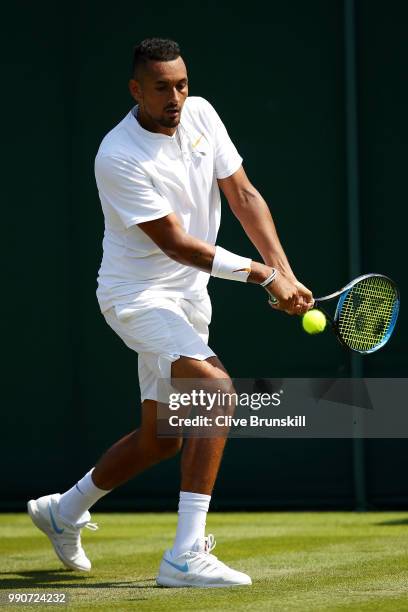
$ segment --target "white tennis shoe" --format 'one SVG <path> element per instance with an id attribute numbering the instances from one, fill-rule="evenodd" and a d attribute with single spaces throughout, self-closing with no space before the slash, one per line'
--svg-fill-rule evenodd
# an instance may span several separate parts
<path id="1" fill-rule="evenodd" d="M 193 549 L 174 558 L 168 549 L 164 554 L 156 581 L 159 586 L 172 587 L 200 587 L 204 588 L 217 587 L 229 587 L 239 585 L 252 585 L 251 577 L 243 573 L 232 569 L 217 559 L 218 558 L 210 553 L 215 547 L 216 543 L 213 535 L 209 534 L 208 536 L 202 539 L 198 539 L 193 546 Z"/>
<path id="2" fill-rule="evenodd" d="M 41 497 L 36 500 L 30 500 L 27 504 L 28 512 L 35 526 L 41 530 L 50 540 L 59 559 L 63 562 L 65 566 L 73 570 L 90 571 L 91 567 L 91 562 L 87 557 L 81 543 L 81 529 L 85 527 L 92 530 L 98 529 L 97 524 L 89 522 L 91 517 L 88 511 L 83 514 L 75 525 L 72 525 L 62 519 L 58 510 L 58 503 L 61 496 L 59 493 Z"/>

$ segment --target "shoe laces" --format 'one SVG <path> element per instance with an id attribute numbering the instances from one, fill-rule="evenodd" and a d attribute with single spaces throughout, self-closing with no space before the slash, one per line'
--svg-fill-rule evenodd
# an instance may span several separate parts
<path id="1" fill-rule="evenodd" d="M 81 536 L 80 534 L 82 528 L 86 528 L 95 531 L 99 528 L 97 523 L 88 522 L 75 529 L 67 530 L 64 535 L 65 546 L 70 546 L 76 548 L 74 549 L 82 548 Z"/>
<path id="2" fill-rule="evenodd" d="M 73 553 L 77 552 L 77 556 L 85 553 L 82 548 L 81 531 L 84 527 L 91 530 L 91 531 L 95 531 L 99 528 L 97 523 L 92 523 L 88 522 L 81 526 L 71 530 L 67 530 L 64 535 L 64 541 L 63 546 L 67 548 L 68 550 L 71 549 Z"/>
<path id="3" fill-rule="evenodd" d="M 84 527 L 90 530 L 95 531 L 99 529 L 99 527 L 97 523 L 93 523 L 89 522 L 85 524 Z"/>
<path id="4" fill-rule="evenodd" d="M 204 550 L 191 553 L 195 558 L 199 558 L 206 565 L 210 564 L 214 562 L 218 563 L 218 558 L 210 552 L 216 547 L 216 541 L 213 534 L 208 534 L 204 539 Z"/>
<path id="5" fill-rule="evenodd" d="M 205 552 L 208 554 L 210 554 L 212 550 L 216 547 L 216 542 L 215 538 L 213 534 L 207 534 L 209 535 L 205 537 Z"/>

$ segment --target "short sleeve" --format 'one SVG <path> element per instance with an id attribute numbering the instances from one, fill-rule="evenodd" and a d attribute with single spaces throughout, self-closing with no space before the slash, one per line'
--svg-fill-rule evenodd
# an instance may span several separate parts
<path id="1" fill-rule="evenodd" d="M 214 136 L 215 152 L 215 168 L 216 178 L 219 179 L 227 178 L 236 172 L 242 164 L 243 160 L 230 138 L 228 133 L 221 119 L 211 104 L 207 102 L 209 116 L 212 126 Z"/>
<path id="2" fill-rule="evenodd" d="M 97 155 L 95 162 L 95 177 L 101 201 L 110 206 L 116 212 L 127 229 L 136 224 L 160 218 L 173 212 L 169 202 L 161 196 L 149 178 L 138 165 L 115 156 L 103 156 Z"/>

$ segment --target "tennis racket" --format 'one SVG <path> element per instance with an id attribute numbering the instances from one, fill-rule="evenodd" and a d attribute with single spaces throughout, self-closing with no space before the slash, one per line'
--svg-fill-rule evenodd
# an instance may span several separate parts
<path id="1" fill-rule="evenodd" d="M 388 277 L 378 274 L 367 274 L 358 277 L 341 289 L 329 295 L 315 299 L 315 307 L 324 312 L 340 342 L 348 348 L 359 353 L 366 354 L 376 351 L 385 345 L 391 337 L 397 321 L 400 302 L 399 292 L 395 283 Z M 339 297 L 334 316 L 330 316 L 321 305 Z"/>

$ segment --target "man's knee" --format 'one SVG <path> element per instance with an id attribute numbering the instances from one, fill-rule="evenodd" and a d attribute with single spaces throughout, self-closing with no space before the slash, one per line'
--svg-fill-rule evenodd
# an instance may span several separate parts
<path id="1" fill-rule="evenodd" d="M 204 391 L 209 392 L 216 390 L 227 393 L 233 391 L 233 383 L 227 372 L 217 357 L 212 357 L 205 360 L 199 360 L 182 356 L 172 364 L 172 384 L 177 390 L 187 392 L 192 389 L 202 388 Z"/>
<path id="2" fill-rule="evenodd" d="M 189 416 L 192 408 L 197 408 L 197 396 L 199 399 L 198 408 L 201 412 L 207 410 L 211 410 L 214 417 L 220 414 L 225 414 L 232 415 L 235 411 L 237 396 L 232 380 L 218 358 L 214 357 L 201 361 L 185 357 L 181 357 L 180 359 L 173 363 L 174 368 L 172 372 L 173 376 L 172 381 L 172 386 L 180 393 L 191 395 L 191 402 L 186 405 L 184 416 Z"/>

